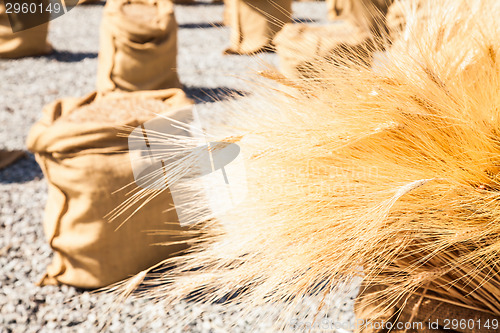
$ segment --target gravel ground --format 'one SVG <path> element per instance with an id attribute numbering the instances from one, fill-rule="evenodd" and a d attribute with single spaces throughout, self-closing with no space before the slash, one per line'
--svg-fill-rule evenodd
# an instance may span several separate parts
<path id="1" fill-rule="evenodd" d="M 146 301 L 129 299 L 108 314 L 113 298 L 109 295 L 97 294 L 67 286 L 38 288 L 33 284 L 40 278 L 51 259 L 51 251 L 45 239 L 42 228 L 42 217 L 47 188 L 43 175 L 31 154 L 26 158 L 0 173 L 0 332 L 92 332 L 100 330 L 115 332 L 159 331 L 178 332 L 246 332 L 250 331 L 271 332 L 278 306 L 254 309 L 243 318 L 234 310 L 220 304 L 200 306 L 186 302 L 178 304 L 168 314 L 159 306 Z M 82 96 L 94 90 L 97 68 L 98 36 L 102 5 L 78 6 L 67 14 L 51 22 L 49 38 L 57 52 L 50 56 L 0 61 L 0 148 L 25 149 L 25 140 L 30 127 L 39 118 L 42 107 L 57 98 L 68 96 Z M 229 30 L 221 26 L 223 5 L 207 4 L 176 6 L 176 13 L 179 24 L 179 36 L 178 71 L 187 93 L 199 102 L 199 110 L 207 112 L 223 102 L 226 92 L 248 92 L 243 78 L 259 67 L 259 60 L 244 56 L 221 56 L 229 40 Z M 352 299 L 356 292 L 356 287 L 349 287 L 345 292 L 330 296 L 328 317 L 331 322 L 353 323 Z M 326 8 L 324 2 L 314 3 L 294 3 L 294 12 L 297 19 L 324 22 L 326 18 Z M 319 300 L 312 298 L 305 301 L 302 313 L 313 307 Z M 276 65 L 276 54 L 265 54 L 259 58 Z M 183 315 L 193 319 L 187 323 L 176 320 Z M 104 328 L 103 313 L 110 324 Z M 332 329 L 331 332 L 347 332 Z"/>

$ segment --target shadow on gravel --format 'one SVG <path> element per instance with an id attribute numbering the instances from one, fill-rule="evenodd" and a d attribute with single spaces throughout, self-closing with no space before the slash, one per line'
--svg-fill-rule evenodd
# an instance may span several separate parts
<path id="1" fill-rule="evenodd" d="M 52 54 L 46 56 L 47 58 L 56 60 L 60 62 L 65 62 L 70 63 L 75 62 L 79 62 L 85 59 L 94 59 L 98 57 L 98 54 L 94 52 L 79 52 L 59 51 L 55 50 Z"/>
<path id="2" fill-rule="evenodd" d="M 172 267 L 159 267 L 161 268 L 154 269 L 149 273 L 143 281 L 132 293 L 132 295 L 142 296 L 150 292 L 154 292 L 154 295 L 158 296 L 159 289 L 163 286 L 169 284 L 169 282 L 158 280 L 160 275 L 168 276 L 168 272 L 171 271 Z M 210 304 L 224 304 L 237 298 L 241 294 L 245 293 L 250 287 L 240 287 L 228 292 L 221 297 L 212 299 Z M 201 287 L 188 294 L 183 300 L 191 303 L 195 303 L 199 300 L 202 299 L 205 292 Z M 193 268 L 192 271 L 198 271 L 200 268 Z M 84 292 L 85 290 L 81 289 L 77 289 L 77 291 Z"/>
<path id="3" fill-rule="evenodd" d="M 6 168 L 7 169 L 0 170 L 0 183 L 6 184 L 15 183 L 22 183 L 43 178 L 43 174 L 40 168 L 35 159 L 33 154 L 27 153 L 28 156 L 23 158 L 11 165 Z"/>
<path id="4" fill-rule="evenodd" d="M 190 29 L 199 29 L 216 28 L 220 28 L 224 27 L 224 24 L 221 22 L 213 22 L 211 23 L 193 23 L 179 24 L 179 28 Z"/>
<path id="5" fill-rule="evenodd" d="M 176 3 L 176 6 L 208 6 L 224 6 L 223 1 L 216 1 L 212 2 L 202 2 L 184 3 Z"/>
<path id="6" fill-rule="evenodd" d="M 211 88 L 191 87 L 184 87 L 184 90 L 189 98 L 193 99 L 197 103 L 205 103 L 216 102 L 230 99 L 234 97 L 242 97 L 249 94 L 247 92 L 226 87 Z"/>
<path id="7" fill-rule="evenodd" d="M 318 21 L 319 20 L 308 18 L 293 18 L 293 23 L 299 23 L 297 24 L 304 23 L 317 23 Z"/>
<path id="8" fill-rule="evenodd" d="M 104 1 L 97 1 L 99 2 L 84 4 L 80 4 L 77 6 L 88 7 L 97 6 L 101 6 L 101 7 L 105 6 L 106 2 Z"/>

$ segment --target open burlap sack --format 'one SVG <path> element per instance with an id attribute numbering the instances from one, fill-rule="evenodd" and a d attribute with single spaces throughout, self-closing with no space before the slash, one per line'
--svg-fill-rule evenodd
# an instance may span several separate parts
<path id="1" fill-rule="evenodd" d="M 315 63 L 329 59 L 337 61 L 341 60 L 361 62 L 370 63 L 373 51 L 370 36 L 367 32 L 360 29 L 349 22 L 345 21 L 334 24 L 317 26 L 306 24 L 286 24 L 273 40 L 280 59 L 280 69 L 283 74 L 290 78 L 305 78 L 315 76 Z"/>
<path id="2" fill-rule="evenodd" d="M 376 36 L 385 36 L 386 31 L 385 22 L 385 16 L 393 0 L 327 0 L 328 14 L 328 18 L 331 20 L 347 20 L 364 30 L 369 31 Z"/>
<path id="3" fill-rule="evenodd" d="M 47 41 L 48 27 L 48 23 L 46 23 L 32 27 L 35 22 L 33 21 L 33 15 L 27 14 L 20 14 L 10 13 L 10 18 L 17 32 L 14 33 L 3 1 L 0 4 L 0 58 L 18 58 L 28 56 L 44 55 L 52 52 L 52 47 Z M 49 22 L 50 12 L 36 13 L 35 21 Z M 41 3 L 44 6 L 48 5 L 49 0 L 42 0 Z"/>
<path id="4" fill-rule="evenodd" d="M 169 190 L 159 193 L 152 190 L 143 193 L 156 196 L 134 214 L 131 213 L 145 201 L 134 204 L 114 221 L 105 216 L 141 189 L 135 184 L 128 146 L 128 140 L 121 126 L 136 127 L 160 113 L 175 117 L 173 107 L 190 103 L 180 88 L 156 91 L 127 93 L 113 93 L 103 98 L 96 99 L 97 94 L 93 93 L 83 98 L 61 99 L 45 107 L 42 119 L 32 127 L 27 140 L 27 146 L 35 155 L 47 180 L 49 190 L 44 219 L 44 231 L 55 255 L 40 285 L 65 284 L 83 288 L 96 288 L 105 286 L 131 276 L 185 249 L 187 236 L 185 228 L 180 227 Z M 163 235 L 152 235 L 151 231 L 163 231 Z"/>
<path id="5" fill-rule="evenodd" d="M 498 332 L 500 328 L 500 317 L 489 313 L 456 305 L 445 301 L 447 295 L 439 295 L 423 290 L 419 290 L 414 294 L 389 307 L 381 307 L 380 298 L 383 294 L 385 286 L 372 286 L 368 287 L 362 286 L 355 303 L 356 325 L 355 332 L 364 333 L 381 333 L 392 332 L 401 333 L 405 332 L 410 333 L 453 332 L 468 333 L 485 332 Z M 387 329 L 392 326 L 392 330 Z"/>
<path id="6" fill-rule="evenodd" d="M 100 48 L 98 61 L 97 90 L 102 93 L 116 90 L 129 91 L 166 89 L 181 87 L 176 70 L 177 42 L 177 24 L 174 14 L 172 1 L 138 0 L 109 0 L 105 6 L 100 33 Z"/>
<path id="7" fill-rule="evenodd" d="M 230 19 L 231 33 L 231 46 L 226 50 L 226 54 L 252 54 L 264 51 L 271 51 L 274 49 L 272 41 L 276 33 L 281 30 L 284 24 L 291 22 L 291 0 L 227 0 Z"/>

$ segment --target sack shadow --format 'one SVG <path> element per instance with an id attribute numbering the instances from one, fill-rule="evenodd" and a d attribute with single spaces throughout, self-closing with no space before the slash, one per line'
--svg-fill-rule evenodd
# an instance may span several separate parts
<path id="1" fill-rule="evenodd" d="M 248 95 L 248 93 L 244 91 L 230 88 L 226 87 L 208 88 L 198 87 L 184 87 L 183 89 L 188 97 L 194 100 L 196 104 L 203 103 L 209 103 L 222 101 L 235 98 L 236 97 L 242 97 Z"/>
<path id="2" fill-rule="evenodd" d="M 216 1 L 218 2 L 194 2 L 190 3 L 188 2 L 184 3 L 180 2 L 179 3 L 175 3 L 176 6 L 222 6 L 225 4 L 221 1 Z"/>
<path id="3" fill-rule="evenodd" d="M 161 288 L 172 283 L 165 280 L 160 278 L 160 276 L 167 277 L 170 271 L 172 271 L 173 267 L 160 267 L 151 271 L 139 285 L 133 291 L 131 295 L 139 295 L 154 292 L 158 292 Z M 242 286 L 244 287 L 239 287 L 232 290 L 219 297 L 212 299 L 209 303 L 213 305 L 223 305 L 233 300 L 235 300 L 241 295 L 250 290 L 250 286 Z M 207 292 L 202 288 L 194 290 L 184 297 L 183 300 L 189 303 L 197 303 Z M 193 268 L 192 271 L 198 271 L 201 267 L 197 268 Z M 83 289 L 77 289 L 77 291 L 83 292 Z"/>
<path id="4" fill-rule="evenodd" d="M 317 23 L 318 21 L 319 20 L 308 18 L 301 18 L 295 17 L 292 19 L 293 23 L 299 24 L 304 23 Z"/>
<path id="5" fill-rule="evenodd" d="M 211 23 L 188 23 L 180 24 L 177 26 L 181 29 L 199 29 L 218 28 L 222 28 L 226 26 L 221 22 L 213 22 Z"/>
<path id="6" fill-rule="evenodd" d="M 35 159 L 33 154 L 27 152 L 27 156 L 22 158 L 14 163 L 8 166 L 4 169 L 0 170 L 0 183 L 7 184 L 28 182 L 34 180 L 38 180 L 43 178 L 43 173 Z"/>
<path id="7" fill-rule="evenodd" d="M 98 0 L 95 2 L 88 3 L 84 3 L 80 4 L 79 2 L 76 6 L 70 7 L 71 8 L 80 7 L 78 6 L 84 7 L 101 6 L 105 6 L 106 2 L 107 1 L 102 0 Z"/>
<path id="8" fill-rule="evenodd" d="M 99 55 L 95 52 L 78 52 L 62 51 L 54 50 L 54 52 L 44 57 L 51 59 L 53 59 L 59 62 L 63 62 L 70 63 L 79 62 L 85 59 L 96 59 Z"/>

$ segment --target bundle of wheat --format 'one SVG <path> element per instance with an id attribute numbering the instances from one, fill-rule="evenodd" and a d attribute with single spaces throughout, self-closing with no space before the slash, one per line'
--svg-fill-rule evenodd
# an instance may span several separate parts
<path id="1" fill-rule="evenodd" d="M 494 0 L 444 0 L 438 2 L 424 1 L 418 11 L 425 11 L 426 21 L 407 19 L 406 33 L 412 37 L 398 40 L 372 68 L 362 65 L 343 66 L 339 61 L 318 64 L 315 80 L 295 81 L 283 90 L 271 85 L 264 87 L 247 103 L 235 104 L 229 122 L 241 135 L 234 139 L 241 148 L 247 171 L 248 196 L 245 202 L 204 225 L 207 234 L 185 257 L 164 263 L 176 267 L 159 275 L 160 287 L 149 289 L 143 296 L 154 297 L 168 305 L 189 294 L 201 302 L 224 298 L 247 306 L 271 302 L 287 302 L 290 310 L 304 295 L 332 292 L 340 283 L 362 275 L 366 284 L 383 284 L 387 287 L 381 295 L 380 308 L 391 306 L 423 286 L 450 302 L 500 316 L 498 253 L 500 249 L 500 178 L 500 42 L 499 3 Z"/>

